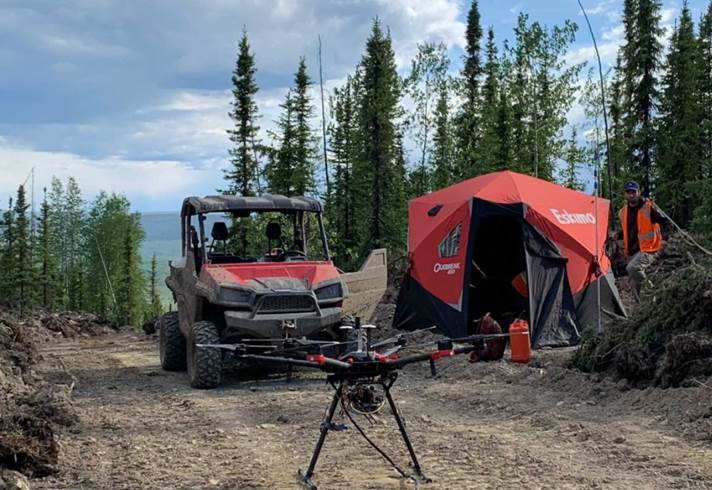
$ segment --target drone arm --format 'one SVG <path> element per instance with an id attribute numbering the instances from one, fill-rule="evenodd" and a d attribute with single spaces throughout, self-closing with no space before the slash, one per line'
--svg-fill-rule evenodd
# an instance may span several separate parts
<path id="1" fill-rule="evenodd" d="M 448 357 L 460 354 L 469 353 L 478 350 L 482 350 L 482 345 L 470 345 L 464 347 L 448 349 L 438 350 L 431 352 L 411 355 L 411 356 L 404 357 L 388 362 L 389 366 L 397 369 L 411 363 L 420 362 L 428 360 L 436 361 L 444 357 Z"/>

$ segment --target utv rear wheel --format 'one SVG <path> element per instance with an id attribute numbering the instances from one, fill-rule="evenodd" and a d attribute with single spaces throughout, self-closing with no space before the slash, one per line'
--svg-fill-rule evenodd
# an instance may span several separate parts
<path id="1" fill-rule="evenodd" d="M 162 316 L 159 320 L 159 344 L 160 360 L 162 368 L 167 371 L 181 371 L 186 369 L 186 340 L 179 328 L 178 312 L 172 312 Z"/>
<path id="2" fill-rule="evenodd" d="M 209 389 L 217 387 L 221 383 L 222 365 L 222 353 L 220 349 L 214 348 L 206 348 L 196 347 L 197 344 L 216 344 L 220 343 L 220 339 L 217 329 L 213 323 L 206 321 L 193 323 L 188 340 L 187 355 L 188 373 L 191 387 L 201 389 Z"/>

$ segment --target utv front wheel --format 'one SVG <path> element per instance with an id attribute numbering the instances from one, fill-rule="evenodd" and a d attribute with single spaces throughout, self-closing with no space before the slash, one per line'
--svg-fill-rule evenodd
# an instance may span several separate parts
<path id="1" fill-rule="evenodd" d="M 186 340 L 179 328 L 178 312 L 171 312 L 162 316 L 159 320 L 159 347 L 161 367 L 167 371 L 181 371 L 186 369 Z"/>
<path id="2" fill-rule="evenodd" d="M 216 387 L 221 383 L 222 365 L 222 353 L 220 349 L 214 348 L 197 347 L 198 344 L 216 344 L 220 343 L 220 339 L 217 329 L 213 323 L 206 321 L 202 321 L 194 323 L 191 329 L 188 341 L 187 350 L 187 361 L 190 384 L 193 388 L 204 389 L 211 389 Z"/>

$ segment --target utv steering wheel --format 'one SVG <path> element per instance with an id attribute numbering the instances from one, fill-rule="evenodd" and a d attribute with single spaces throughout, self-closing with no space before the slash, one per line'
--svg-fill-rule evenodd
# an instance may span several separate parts
<path id="1" fill-rule="evenodd" d="M 283 252 L 283 255 L 285 259 L 289 259 L 306 260 L 308 255 L 304 252 L 300 250 L 292 249 L 288 249 Z"/>

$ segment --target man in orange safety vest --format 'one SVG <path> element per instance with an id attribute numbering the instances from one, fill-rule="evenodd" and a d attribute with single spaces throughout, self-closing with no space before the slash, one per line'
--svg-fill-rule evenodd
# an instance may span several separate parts
<path id="1" fill-rule="evenodd" d="M 622 229 L 618 236 L 624 240 L 624 253 L 628 261 L 626 268 L 637 299 L 643 284 L 647 279 L 645 270 L 653 263 L 656 254 L 663 248 L 663 240 L 660 225 L 668 222 L 651 200 L 641 196 L 640 188 L 637 182 L 630 180 L 624 187 L 626 206 L 619 210 L 618 215 Z"/>

